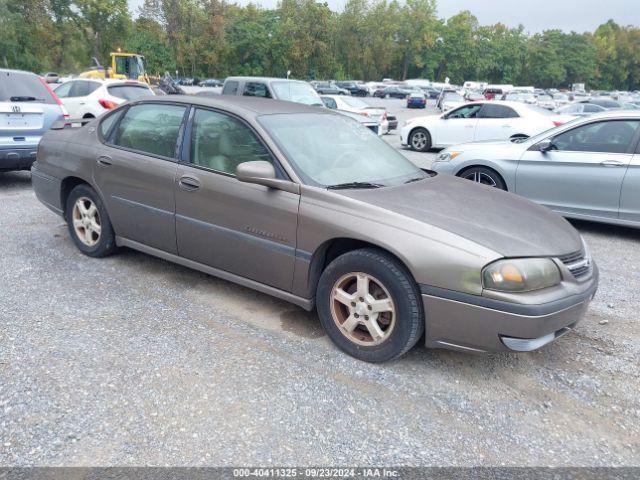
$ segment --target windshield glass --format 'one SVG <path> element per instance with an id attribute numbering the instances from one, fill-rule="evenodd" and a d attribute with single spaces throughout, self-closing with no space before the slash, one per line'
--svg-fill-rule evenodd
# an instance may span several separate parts
<path id="1" fill-rule="evenodd" d="M 542 132 L 534 136 L 530 137 L 521 143 L 526 143 L 530 145 L 538 142 L 544 139 L 550 135 L 554 130 L 559 130 L 557 131 L 563 130 L 567 127 L 584 121 L 584 117 L 577 117 L 557 127 L 553 127 Z"/>
<path id="2" fill-rule="evenodd" d="M 443 94 L 443 96 L 444 100 L 451 101 L 464 101 L 463 97 L 459 94 L 456 92 L 447 92 Z"/>
<path id="3" fill-rule="evenodd" d="M 310 105 L 323 105 L 323 104 L 317 92 L 309 84 L 302 82 L 285 82 L 273 82 L 272 87 L 276 94 L 278 100 L 290 101 Z"/>
<path id="4" fill-rule="evenodd" d="M 22 72 L 5 71 L 0 73 L 0 102 L 23 102 L 28 101 L 40 103 L 53 104 L 55 103 L 54 99 L 42 82 L 36 75 Z"/>
<path id="5" fill-rule="evenodd" d="M 278 145 L 302 180 L 307 184 L 324 187 L 353 182 L 369 182 L 388 186 L 401 184 L 410 179 L 428 177 L 425 173 L 414 165 L 387 143 L 370 130 L 354 120 L 341 115 L 306 113 L 302 114 L 280 114 L 259 116 L 259 121 Z"/>
<path id="6" fill-rule="evenodd" d="M 368 105 L 363 101 L 354 97 L 345 97 L 341 99 L 348 105 L 355 108 L 368 108 Z"/>

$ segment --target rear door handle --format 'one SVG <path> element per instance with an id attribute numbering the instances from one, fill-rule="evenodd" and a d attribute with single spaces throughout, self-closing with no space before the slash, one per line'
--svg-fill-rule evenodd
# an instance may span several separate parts
<path id="1" fill-rule="evenodd" d="M 97 158 L 96 163 L 97 161 L 98 165 L 103 167 L 107 167 L 112 165 L 112 158 L 109 156 L 105 155 L 101 155 Z"/>
<path id="2" fill-rule="evenodd" d="M 621 167 L 626 165 L 625 163 L 615 160 L 606 160 L 599 163 L 603 166 L 610 167 Z"/>
<path id="3" fill-rule="evenodd" d="M 182 176 L 179 181 L 180 188 L 186 191 L 194 191 L 200 188 L 200 181 L 195 178 L 187 176 Z"/>

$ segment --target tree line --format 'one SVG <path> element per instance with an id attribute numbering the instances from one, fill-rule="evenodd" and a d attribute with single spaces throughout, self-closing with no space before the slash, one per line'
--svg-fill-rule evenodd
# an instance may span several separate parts
<path id="1" fill-rule="evenodd" d="M 448 77 L 452 83 L 474 80 L 546 87 L 569 86 L 573 83 L 586 83 L 591 89 L 640 89 L 640 28 L 620 25 L 609 19 L 593 32 L 577 33 L 551 30 L 529 35 L 523 26 L 511 28 L 499 23 L 484 26 L 467 10 L 446 19 L 438 18 L 436 0 L 348 0 L 342 12 L 332 11 L 327 4 L 312 0 L 282 0 L 274 10 L 251 4 L 243 6 L 223 0 L 147 0 L 135 15 L 128 9 L 127 0 L 0 0 L 0 66 L 42 72 L 77 73 L 89 65 L 94 56 L 107 64 L 109 52 L 119 48 L 145 55 L 149 73 L 157 75 L 178 70 L 181 76 L 222 77 L 230 75 L 254 75 L 285 76 L 288 70 L 295 79 L 356 79 L 367 80 L 421 78 L 442 81 Z"/>

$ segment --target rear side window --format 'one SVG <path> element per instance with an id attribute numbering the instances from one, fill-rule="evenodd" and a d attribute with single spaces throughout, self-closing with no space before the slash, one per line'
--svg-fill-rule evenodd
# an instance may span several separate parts
<path id="1" fill-rule="evenodd" d="M 231 95 L 235 95 L 237 94 L 238 86 L 238 82 L 236 81 L 229 81 L 225 82 L 223 87 L 222 94 Z"/>
<path id="2" fill-rule="evenodd" d="M 153 95 L 148 87 L 141 85 L 114 85 L 112 86 L 108 86 L 107 89 L 110 95 L 119 98 L 126 100 L 135 100 L 145 96 Z"/>
<path id="3" fill-rule="evenodd" d="M 514 118 L 519 116 L 512 108 L 501 105 L 490 104 L 488 103 L 484 105 L 479 114 L 479 118 Z"/>
<path id="4" fill-rule="evenodd" d="M 272 98 L 267 87 L 265 84 L 257 82 L 246 82 L 243 93 L 244 96 L 249 96 L 267 98 Z"/>
<path id="5" fill-rule="evenodd" d="M 55 104 L 54 99 L 37 75 L 23 72 L 17 72 L 5 71 L 0 73 L 0 102 L 33 102 L 51 104 Z"/>
<path id="6" fill-rule="evenodd" d="M 116 121 L 119 117 L 122 112 L 120 109 L 106 116 L 101 122 L 99 128 L 100 135 L 103 139 L 107 139 L 112 128 Z"/>
<path id="7" fill-rule="evenodd" d="M 164 157 L 175 158 L 176 146 L 186 107 L 174 105 L 156 104 L 151 104 L 134 105 L 129 109 L 118 126 L 114 139 L 114 144 L 121 147 Z"/>

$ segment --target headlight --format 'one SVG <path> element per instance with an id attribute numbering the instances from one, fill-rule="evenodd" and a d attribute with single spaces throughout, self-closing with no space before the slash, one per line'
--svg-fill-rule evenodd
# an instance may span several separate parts
<path id="1" fill-rule="evenodd" d="M 559 284 L 561 280 L 560 272 L 556 265 L 551 259 L 545 258 L 532 258 L 528 259 L 507 259 L 497 261 L 485 267 L 482 275 L 484 289 L 507 292 L 524 292 L 538 290 L 554 286 Z"/>
<path id="2" fill-rule="evenodd" d="M 456 151 L 448 151 L 446 152 L 442 152 L 437 155 L 436 160 L 438 162 L 446 162 L 450 161 L 454 159 L 458 156 L 464 152 Z"/>

